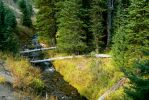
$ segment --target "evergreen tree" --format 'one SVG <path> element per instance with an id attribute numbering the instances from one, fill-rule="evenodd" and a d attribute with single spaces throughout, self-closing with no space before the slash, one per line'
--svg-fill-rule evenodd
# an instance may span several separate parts
<path id="1" fill-rule="evenodd" d="M 130 71 L 130 69 L 128 70 L 127 68 L 127 71 L 125 71 L 126 76 L 129 78 L 130 82 L 130 83 L 129 87 L 126 87 L 125 90 L 126 94 L 132 98 L 134 100 L 147 100 L 149 97 L 149 76 L 148 78 L 149 74 L 149 60 L 144 60 L 142 61 L 136 62 L 133 67 L 133 70 Z"/>
<path id="2" fill-rule="evenodd" d="M 149 99 L 148 93 L 149 95 L 149 77 L 148 79 L 149 72 L 149 68 L 148 70 L 149 64 L 149 60 L 137 61 L 135 60 L 140 59 L 146 58 L 149 59 L 146 57 L 144 57 L 143 51 L 148 50 L 149 50 L 149 33 L 148 35 L 149 29 L 149 24 L 148 13 L 149 9 L 148 8 L 149 4 L 147 0 L 121 0 L 116 2 L 116 11 L 114 30 L 114 34 L 112 52 L 113 50 L 113 56 L 116 62 L 117 66 L 121 67 L 125 67 L 126 69 L 124 72 L 127 77 L 129 78 L 130 82 L 130 83 L 129 87 L 127 87 L 125 92 L 131 97 L 135 100 L 146 100 L 148 97 Z M 126 68 L 126 67 L 131 66 L 133 65 L 133 67 Z M 134 63 L 135 61 L 135 64 L 132 64 Z"/>
<path id="3" fill-rule="evenodd" d="M 39 10 L 39 11 L 37 15 L 36 28 L 38 32 L 39 36 L 39 41 L 47 44 L 51 46 L 55 46 L 56 40 L 56 36 L 55 38 L 56 34 L 57 27 L 56 24 L 56 10 L 55 6 L 56 0 L 37 0 L 36 3 L 36 5 Z"/>
<path id="4" fill-rule="evenodd" d="M 112 15 L 114 8 L 114 0 L 107 0 L 107 48 L 108 50 L 111 42 L 111 41 L 112 33 L 111 35 L 112 23 Z"/>
<path id="5" fill-rule="evenodd" d="M 82 29 L 83 25 L 83 23 L 80 19 L 79 17 L 80 11 L 81 3 L 79 3 L 79 0 L 66 0 L 62 2 L 61 1 L 62 7 L 64 9 L 60 9 L 59 13 L 58 14 L 58 27 L 57 38 L 57 42 L 58 48 L 64 52 L 71 53 L 80 53 L 84 51 L 87 47 L 86 43 L 84 42 L 86 38 L 84 30 Z"/>
<path id="6" fill-rule="evenodd" d="M 127 36 L 126 32 L 125 28 L 126 30 L 127 19 L 128 21 L 127 15 L 126 17 L 127 13 L 127 6 L 126 8 L 122 5 L 125 4 L 121 1 L 123 0 L 118 0 L 120 1 L 115 2 L 115 10 L 114 23 L 113 27 L 114 33 L 113 31 L 114 36 L 113 37 L 113 41 L 112 50 L 114 59 L 116 63 L 116 65 L 120 67 L 125 66 L 125 65 L 127 61 L 126 52 L 128 49 L 127 50 L 128 42 L 128 41 L 126 37 Z"/>
<path id="7" fill-rule="evenodd" d="M 103 24 L 104 22 L 103 16 L 103 12 L 105 12 L 106 8 L 106 4 L 105 0 L 92 0 L 91 8 L 90 12 L 91 22 L 91 30 L 94 36 L 94 42 L 97 54 L 98 53 L 100 49 L 100 52 L 103 47 L 104 42 L 103 41 L 103 37 L 105 36 L 104 32 L 104 28 L 105 28 Z"/>
<path id="8" fill-rule="evenodd" d="M 10 51 L 16 53 L 18 48 L 18 45 L 16 37 L 14 33 L 15 27 L 16 29 L 16 23 L 17 25 L 16 20 L 16 18 L 12 11 L 8 8 L 4 6 L 3 2 L 1 0 L 0 2 L 0 50 L 5 51 Z"/>
<path id="9" fill-rule="evenodd" d="M 18 4 L 19 2 L 19 6 L 23 15 L 22 18 L 22 23 L 23 25 L 28 27 L 32 27 L 32 22 L 31 18 L 32 14 L 32 6 L 29 1 L 25 0 L 19 0 Z"/>
<path id="10" fill-rule="evenodd" d="M 83 23 L 83 27 L 82 28 L 84 31 L 86 35 L 86 38 L 84 42 L 86 43 L 87 47 L 86 52 L 89 52 L 94 50 L 96 48 L 93 46 L 94 42 L 93 44 L 94 38 L 93 40 L 94 37 L 90 29 L 91 27 L 91 21 L 89 20 L 91 20 L 90 16 L 91 2 L 93 0 L 80 0 L 80 5 L 81 3 L 80 10 L 79 16 L 78 16 Z"/>
<path id="11" fill-rule="evenodd" d="M 4 22 L 4 16 L 5 10 L 4 9 L 4 5 L 2 1 L 0 1 L 0 28 L 1 30 L 4 23 L 3 20 Z"/>
<path id="12" fill-rule="evenodd" d="M 137 1 L 125 2 L 125 5 L 122 1 L 120 2 L 121 6 L 121 10 L 119 10 L 119 14 L 117 16 L 119 17 L 119 21 L 117 21 L 118 26 L 119 25 L 115 30 L 115 35 L 113 39 L 114 44 L 113 45 L 113 55 L 116 62 L 119 67 L 122 66 L 128 66 L 128 64 L 131 65 L 135 59 L 140 58 L 141 58 L 143 54 L 142 55 L 142 50 L 148 48 L 149 44 L 149 36 L 148 32 L 149 30 L 148 25 L 149 27 L 148 15 L 148 11 L 147 7 L 149 6 L 147 2 L 148 1 L 143 1 L 135 0 Z"/>

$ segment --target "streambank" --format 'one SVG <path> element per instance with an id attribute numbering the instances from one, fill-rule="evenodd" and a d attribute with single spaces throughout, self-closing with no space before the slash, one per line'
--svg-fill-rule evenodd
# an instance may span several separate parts
<path id="1" fill-rule="evenodd" d="M 47 100 L 86 100 L 86 98 L 82 96 L 78 93 L 77 89 L 72 86 L 67 82 L 63 79 L 63 77 L 60 73 L 56 71 L 52 63 L 53 62 L 40 62 L 42 63 L 31 64 L 35 67 L 37 67 L 41 69 L 42 75 L 42 79 L 44 83 L 44 90 L 40 91 L 43 93 L 41 93 L 44 98 L 46 97 Z M 43 55 L 42 51 L 39 51 L 35 52 L 31 52 L 23 54 L 24 57 L 25 55 L 28 59 L 33 60 L 43 59 L 44 57 L 44 53 Z M 41 48 L 40 44 L 39 44 L 37 39 L 37 35 L 33 36 L 33 37 L 30 45 L 26 45 L 26 50 L 29 47 L 33 47 L 30 49 L 37 49 Z M 53 99 L 50 98 L 55 98 Z"/>
<path id="2" fill-rule="evenodd" d="M 16 91 L 13 87 L 14 79 L 14 77 L 12 77 L 11 73 L 7 70 L 5 66 L 6 66 L 4 62 L 2 61 L 0 61 L 1 62 L 0 65 L 0 79 L 1 77 L 0 84 L 0 100 L 31 100 L 31 97 L 30 97 L 23 95 L 22 94 L 20 91 Z M 3 77 L 3 82 L 2 80 Z"/>
<path id="3" fill-rule="evenodd" d="M 87 100 L 86 98 L 82 96 L 78 93 L 77 89 L 72 86 L 67 82 L 63 79 L 63 77 L 60 73 L 56 71 L 52 63 L 50 62 L 45 62 L 41 63 L 33 64 L 33 66 L 40 68 L 42 71 L 42 81 L 43 79 L 45 86 L 43 87 L 45 87 L 43 91 L 42 90 L 42 94 L 48 98 L 48 100 Z M 35 56 L 32 58 L 37 59 L 42 59 L 42 56 Z M 41 54 L 37 54 L 33 53 L 36 55 L 43 55 Z M 43 53 L 41 52 L 35 52 L 38 53 Z M 56 99 L 51 99 L 51 98 L 55 98 Z M 31 55 L 33 54 L 28 54 Z"/>

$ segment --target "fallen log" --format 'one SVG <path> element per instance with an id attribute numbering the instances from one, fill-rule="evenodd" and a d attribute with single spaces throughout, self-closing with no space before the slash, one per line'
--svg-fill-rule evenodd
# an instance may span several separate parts
<path id="1" fill-rule="evenodd" d="M 127 78 L 123 78 L 119 81 L 118 82 L 118 83 L 113 86 L 108 90 L 101 96 L 97 99 L 99 100 L 105 100 L 106 97 L 110 94 L 114 92 L 122 86 L 123 86 Z"/>
<path id="2" fill-rule="evenodd" d="M 70 59 L 75 58 L 88 57 L 90 56 L 88 55 L 79 55 L 75 56 L 71 56 L 61 57 L 52 58 L 40 60 L 29 61 L 32 63 L 38 63 L 50 61 L 59 60 Z M 103 54 L 97 54 L 93 57 L 100 58 L 111 58 L 111 55 Z"/>
<path id="3" fill-rule="evenodd" d="M 79 55 L 81 56 L 72 56 L 60 57 L 52 58 L 41 60 L 30 61 L 32 62 L 30 63 L 38 63 L 50 61 L 59 60 L 67 59 L 76 58 L 80 58 L 85 56 L 83 55 Z"/>
<path id="4" fill-rule="evenodd" d="M 106 54 L 95 54 L 95 57 L 98 58 L 111 58 L 113 56 Z"/>
<path id="5" fill-rule="evenodd" d="M 50 50 L 56 49 L 56 47 L 50 47 L 48 48 L 42 48 L 30 50 L 20 51 L 20 54 L 28 53 L 33 52 L 39 51 Z"/>

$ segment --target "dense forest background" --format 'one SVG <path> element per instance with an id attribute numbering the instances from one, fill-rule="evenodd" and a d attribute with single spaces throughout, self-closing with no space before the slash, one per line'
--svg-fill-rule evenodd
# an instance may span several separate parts
<path id="1" fill-rule="evenodd" d="M 69 55 L 73 54 L 77 55 L 82 54 L 92 54 L 107 53 L 112 55 L 114 66 L 118 68 L 124 74 L 123 76 L 129 78 L 128 86 L 125 87 L 125 93 L 130 97 L 135 100 L 145 100 L 148 98 L 149 90 L 149 68 L 148 70 L 149 64 L 148 56 L 149 48 L 149 0 L 13 0 L 17 5 L 20 15 L 19 15 L 4 2 L 0 0 L 0 50 L 4 52 L 12 52 L 16 55 L 24 43 L 25 38 L 23 34 L 27 33 L 29 38 L 36 33 L 38 36 L 38 41 L 41 43 L 46 45 L 46 47 L 53 46 L 57 46 L 57 53 L 65 53 Z"/>

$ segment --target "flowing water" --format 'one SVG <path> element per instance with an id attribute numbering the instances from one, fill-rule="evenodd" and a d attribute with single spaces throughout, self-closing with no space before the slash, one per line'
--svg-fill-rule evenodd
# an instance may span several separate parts
<path id="1" fill-rule="evenodd" d="M 45 91 L 43 91 L 43 93 L 49 96 L 51 96 L 56 99 L 53 100 L 86 100 L 86 98 L 81 96 L 78 92 L 77 89 L 76 89 L 63 79 L 63 76 L 58 72 L 57 72 L 51 62 L 45 62 L 41 63 L 33 64 L 35 66 L 40 67 L 40 68 L 42 71 L 42 78 L 45 84 Z M 24 55 L 30 58 L 28 59 L 34 60 L 43 59 L 44 57 L 43 53 L 41 52 L 43 51 L 37 51 L 39 52 L 35 52 Z M 39 45 L 37 38 L 39 37 L 36 35 L 34 35 L 31 42 L 31 46 L 32 44 L 35 49 L 40 48 L 42 47 Z"/>

